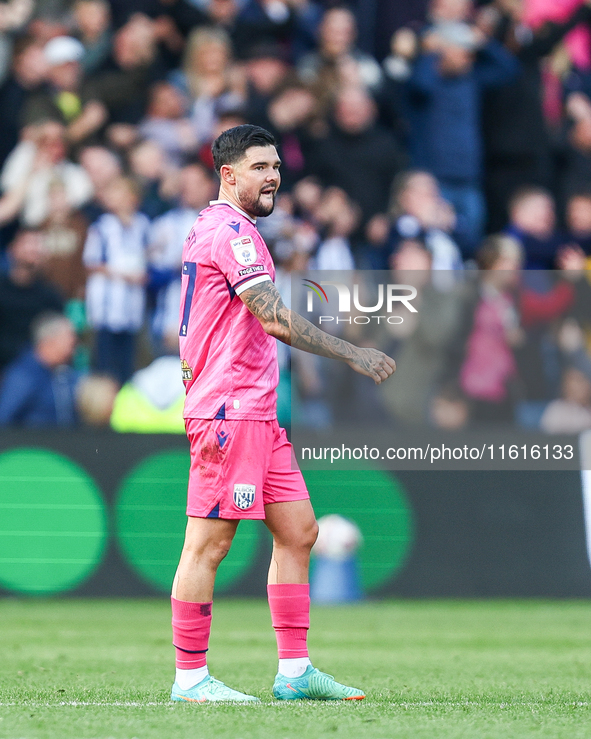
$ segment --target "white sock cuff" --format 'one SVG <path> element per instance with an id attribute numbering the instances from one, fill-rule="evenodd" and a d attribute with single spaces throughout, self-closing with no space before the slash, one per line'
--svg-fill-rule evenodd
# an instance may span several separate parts
<path id="1" fill-rule="evenodd" d="M 207 665 L 199 668 L 184 670 L 176 667 L 176 675 L 175 680 L 181 690 L 189 690 L 206 678 L 209 674 Z"/>
<path id="2" fill-rule="evenodd" d="M 311 664 L 309 657 L 302 657 L 304 658 L 283 659 L 279 659 L 279 663 L 278 672 L 285 677 L 294 678 L 301 676 Z"/>

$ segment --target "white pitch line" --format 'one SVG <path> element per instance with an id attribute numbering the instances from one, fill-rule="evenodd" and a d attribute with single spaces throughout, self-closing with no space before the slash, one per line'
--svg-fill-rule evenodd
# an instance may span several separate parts
<path id="1" fill-rule="evenodd" d="M 0 703 L 0 707 L 16 707 L 20 706 L 29 708 L 32 707 L 62 707 L 66 706 L 77 707 L 90 707 L 94 706 L 101 707 L 136 707 L 153 706 L 168 705 L 164 703 L 148 702 L 93 702 L 71 701 L 64 701 L 55 703 L 39 702 L 27 702 L 18 703 Z"/>
<path id="2" fill-rule="evenodd" d="M 186 702 L 177 702 L 169 701 L 160 703 L 158 702 L 124 702 L 120 701 L 112 702 L 98 702 L 64 701 L 58 703 L 36 702 L 28 702 L 16 703 L 0 702 L 0 708 L 16 707 L 31 708 L 50 708 L 73 707 L 121 707 L 126 708 L 161 707 L 172 708 L 178 705 L 194 705 Z M 294 702 L 290 701 L 262 701 L 259 703 L 248 704 L 250 708 L 272 707 L 284 710 Z M 342 705 L 346 701 L 318 701 L 317 704 L 334 707 Z M 358 705 L 371 706 L 376 706 L 384 704 L 365 700 Z M 237 704 L 230 701 L 219 701 L 224 705 L 238 705 L 242 706 L 246 704 Z M 404 707 L 411 707 L 411 704 L 392 704 Z M 422 704 L 416 704 L 417 707 Z"/>
<path id="3" fill-rule="evenodd" d="M 130 702 L 119 701 L 107 702 L 65 701 L 55 703 L 39 702 L 30 702 L 0 702 L 0 708 L 13 707 L 37 708 L 42 707 L 131 707 L 174 707 L 174 702 Z M 501 702 L 494 704 L 468 701 L 458 702 L 434 701 L 410 702 L 402 702 L 391 701 L 387 702 L 391 707 L 408 708 L 440 707 L 445 708 L 468 707 L 488 707 L 511 708 L 515 707 L 526 708 L 543 708 L 548 703 L 532 702 Z M 249 704 L 253 707 L 269 706 L 283 708 L 293 704 L 292 702 L 270 701 L 256 704 Z M 564 703 L 562 707 L 587 707 L 591 706 L 590 702 L 575 701 Z M 361 706 L 385 706 L 382 702 L 364 700 L 355 704 Z M 318 701 L 319 705 L 342 705 L 342 701 Z M 226 705 L 231 702 L 222 702 Z"/>

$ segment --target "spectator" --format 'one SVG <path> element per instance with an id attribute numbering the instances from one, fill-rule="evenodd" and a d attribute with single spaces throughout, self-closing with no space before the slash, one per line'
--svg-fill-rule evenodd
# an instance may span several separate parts
<path id="1" fill-rule="evenodd" d="M 568 199 L 566 206 L 566 223 L 568 234 L 567 238 L 569 243 L 575 244 L 584 252 L 587 257 L 591 257 L 591 190 L 587 189 L 573 193 Z"/>
<path id="2" fill-rule="evenodd" d="M 560 43 L 566 34 L 580 22 L 590 17 L 590 8 L 584 3 L 563 23 L 542 23 L 533 30 L 524 20 L 529 3 L 498 0 L 493 6 L 497 14 L 493 33 L 517 58 L 520 64 L 519 72 L 512 82 L 501 87 L 490 88 L 485 92 L 483 115 L 483 127 L 486 155 L 486 189 L 488 210 L 488 229 L 494 232 L 501 230 L 506 222 L 508 202 L 511 194 L 520 187 L 531 185 L 551 188 L 553 181 L 553 167 L 551 141 L 543 110 L 542 59 L 550 54 Z"/>
<path id="3" fill-rule="evenodd" d="M 14 187 L 0 197 L 0 228 L 6 226 L 6 230 L 0 234 L 0 271 L 5 270 L 5 253 L 3 240 L 6 236 L 9 239 L 13 236 L 18 224 L 17 218 L 23 207 L 31 182 L 36 176 L 36 170 L 35 167 Z"/>
<path id="4" fill-rule="evenodd" d="M 110 27 L 111 16 L 109 3 L 105 0 L 76 0 L 73 11 L 76 28 L 79 38 L 84 48 L 84 55 L 82 59 L 82 68 L 86 77 L 105 70 L 112 51 L 112 33 Z"/>
<path id="5" fill-rule="evenodd" d="M 22 187 L 24 180 L 28 180 L 21 215 L 21 222 L 28 227 L 37 227 L 46 220 L 49 214 L 49 193 L 52 182 L 59 181 L 64 185 L 68 205 L 73 208 L 79 208 L 89 202 L 93 193 L 92 184 L 84 169 L 67 158 L 66 131 L 63 125 L 54 121 L 49 121 L 33 127 L 28 138 L 21 141 L 9 156 L 1 173 L 0 180 L 4 192 L 10 192 Z"/>
<path id="6" fill-rule="evenodd" d="M 566 142 L 564 171 L 561 178 L 561 191 L 567 191 L 586 187 L 591 177 L 591 75 L 579 75 L 585 78 L 584 90 L 571 92 L 566 99 L 566 111 L 568 118 L 568 124 L 566 134 Z"/>
<path id="7" fill-rule="evenodd" d="M 510 222 L 505 232 L 519 241 L 523 248 L 525 256 L 524 269 L 550 270 L 556 267 L 555 262 L 558 251 L 564 240 L 556 230 L 556 219 L 554 202 L 550 193 L 542 188 L 531 186 L 525 186 L 517 191 L 510 200 L 509 206 Z"/>
<path id="8" fill-rule="evenodd" d="M 151 89 L 147 115 L 138 126 L 138 133 L 144 140 L 153 141 L 161 147 L 172 166 L 177 167 L 181 166 L 188 154 L 197 149 L 198 139 L 192 123 L 186 114 L 187 102 L 176 86 L 166 82 L 157 82 Z"/>
<path id="9" fill-rule="evenodd" d="M 560 272 L 554 273 L 527 272 L 522 275 L 519 293 L 519 309 L 521 324 L 525 331 L 525 341 L 517 348 L 516 353 L 520 377 L 523 378 L 521 392 L 522 398 L 517 408 L 519 421 L 525 427 L 538 428 L 541 415 L 549 398 L 554 397 L 559 390 L 561 358 L 556 339 L 556 324 L 567 312 L 576 311 L 577 298 L 582 298 L 586 305 L 588 281 L 582 279 L 584 267 L 584 255 L 578 248 L 568 247 L 558 253 L 557 262 Z"/>
<path id="10" fill-rule="evenodd" d="M 35 321 L 32 328 L 32 349 L 25 351 L 7 367 L 0 388 L 0 425 L 35 427 L 44 426 L 71 426 L 76 423 L 75 388 L 79 376 L 69 366 L 76 343 L 76 334 L 69 320 L 60 313 L 42 313 Z"/>
<path id="11" fill-rule="evenodd" d="M 133 176 L 141 186 L 143 196 L 140 207 L 141 211 L 151 219 L 158 217 L 170 209 L 172 195 L 174 191 L 174 183 L 176 179 L 177 170 L 172 168 L 167 161 L 162 147 L 154 141 L 145 140 L 139 143 L 130 150 L 129 155 L 130 170 Z"/>
<path id="12" fill-rule="evenodd" d="M 555 335 L 556 342 L 561 354 L 561 360 L 564 367 L 572 366 L 581 371 L 591 380 L 591 357 L 588 350 L 587 341 L 586 326 L 581 324 L 573 315 L 577 312 L 573 309 L 572 314 L 563 320 Z"/>
<path id="13" fill-rule="evenodd" d="M 267 123 L 267 109 L 274 95 L 278 94 L 290 81 L 291 69 L 284 50 L 278 46 L 268 44 L 254 47 L 250 50 L 245 66 L 247 85 L 247 98 L 245 104 L 246 115 L 250 121 L 257 125 Z"/>
<path id="14" fill-rule="evenodd" d="M 206 15 L 206 20 L 204 24 L 218 27 L 226 32 L 231 39 L 233 46 L 235 46 L 236 37 L 240 35 L 240 27 L 237 21 L 237 18 L 241 8 L 241 4 L 240 0 L 198 0 Z"/>
<path id="15" fill-rule="evenodd" d="M 540 423 L 541 429 L 547 433 L 554 434 L 578 434 L 591 428 L 591 380 L 581 371 L 574 367 L 569 367 L 563 372 L 561 397 L 549 403 L 542 416 Z"/>
<path id="16" fill-rule="evenodd" d="M 270 216 L 257 222 L 257 227 L 269 247 L 276 265 L 278 278 L 281 282 L 279 289 L 285 302 L 285 291 L 291 292 L 290 278 L 284 276 L 288 273 L 281 270 L 285 266 L 286 271 L 304 271 L 310 254 L 319 243 L 319 237 L 316 228 L 310 223 L 295 216 L 295 204 L 291 194 L 283 194 L 277 198 L 274 211 Z"/>
<path id="17" fill-rule="evenodd" d="M 220 113 L 216 127 L 215 127 L 212 140 L 204 144 L 199 150 L 197 154 L 198 159 L 212 174 L 214 171 L 214 165 L 211 145 L 216 138 L 224 131 L 236 126 L 241 125 L 247 122 L 243 112 L 240 108 L 235 110 L 230 110 Z"/>
<path id="18" fill-rule="evenodd" d="M 61 312 L 63 308 L 63 301 L 57 291 L 42 278 L 41 273 L 44 257 L 42 237 L 40 231 L 20 230 L 8 249 L 8 273 L 0 276 L 0 372 L 21 353 L 30 341 L 30 327 L 35 318 L 45 311 Z"/>
<path id="19" fill-rule="evenodd" d="M 220 112 L 225 109 L 235 108 L 242 104 L 244 99 L 243 79 L 232 63 L 232 47 L 230 39 L 226 32 L 219 28 L 203 27 L 194 30 L 187 39 L 182 70 L 171 74 L 171 80 L 190 101 L 190 117 L 198 144 L 211 141 L 214 129 Z"/>
<path id="20" fill-rule="evenodd" d="M 420 48 L 418 38 L 414 31 L 409 28 L 401 28 L 392 35 L 390 47 L 391 53 L 382 63 L 384 81 L 377 99 L 380 111 L 380 116 L 385 125 L 395 132 L 397 139 L 401 145 L 406 145 L 409 130 L 405 102 L 405 84 L 412 74 L 413 63 L 419 52 Z"/>
<path id="21" fill-rule="evenodd" d="M 103 73 L 95 75 L 88 83 L 86 94 L 89 99 L 99 102 L 107 112 L 105 123 L 108 123 L 106 134 L 108 142 L 117 148 L 126 149 L 135 141 L 136 133 L 135 126 L 142 120 L 146 112 L 150 85 L 164 77 L 167 71 L 161 63 L 158 53 L 156 26 L 149 18 L 141 14 L 135 14 L 115 35 L 113 40 L 112 67 Z"/>
<path id="22" fill-rule="evenodd" d="M 387 326 L 395 343 L 389 350 L 394 352 L 400 374 L 398 387 L 393 390 L 383 386 L 378 388 L 391 415 L 399 421 L 409 424 L 423 424 L 429 419 L 429 401 L 447 366 L 449 353 L 457 338 L 465 303 L 461 286 L 456 285 L 444 292 L 433 286 L 431 270 L 432 258 L 430 253 L 420 241 L 409 239 L 401 242 L 391 258 L 391 265 L 393 270 L 392 283 L 412 285 L 417 289 L 417 296 L 412 303 L 418 306 L 418 312 L 405 316 L 403 324 Z"/>
<path id="23" fill-rule="evenodd" d="M 11 34 L 23 28 L 33 13 L 35 8 L 34 0 L 9 0 L 0 6 L 0 84 L 5 81 L 7 75 L 10 68 L 10 63 L 12 48 Z"/>
<path id="24" fill-rule="evenodd" d="M 107 120 L 107 111 L 102 103 L 93 97 L 88 87 L 83 82 L 81 63 L 84 55 L 84 47 L 77 39 L 67 36 L 58 36 L 47 43 L 43 51 L 48 68 L 46 89 L 33 96 L 28 102 L 24 115 L 26 125 L 38 124 L 47 121 L 54 121 L 64 126 L 70 142 L 77 144 L 95 134 Z"/>
<path id="25" fill-rule="evenodd" d="M 316 216 L 324 234 L 312 263 L 313 268 L 319 270 L 353 270 L 355 265 L 352 252 L 351 236 L 355 231 L 359 222 L 360 214 L 358 206 L 350 201 L 345 192 L 339 188 L 333 187 L 326 190 L 316 212 Z"/>
<path id="26" fill-rule="evenodd" d="M 313 51 L 316 47 L 318 35 L 318 28 L 322 18 L 323 11 L 320 3 L 315 0 L 297 0 L 297 2 L 291 2 L 291 7 L 295 15 L 295 26 L 290 38 L 291 59 L 296 63 L 307 53 Z"/>
<path id="27" fill-rule="evenodd" d="M 363 243 L 357 249 L 357 266 L 361 269 L 369 269 L 382 270 L 387 269 L 389 253 L 388 246 L 391 227 L 390 220 L 386 214 L 375 214 L 368 222 L 365 227 Z"/>
<path id="28" fill-rule="evenodd" d="M 326 10 L 319 27 L 319 50 L 305 55 L 298 64 L 298 71 L 301 77 L 306 83 L 316 85 L 330 95 L 335 93 L 344 83 L 350 86 L 362 86 L 374 93 L 379 90 L 383 82 L 382 70 L 376 60 L 356 47 L 357 25 L 355 17 L 351 11 L 343 7 L 337 7 Z"/>
<path id="29" fill-rule="evenodd" d="M 460 23 L 468 20 L 473 9 L 473 4 L 472 0 L 431 0 L 428 9 L 428 17 L 434 27 L 441 26 L 450 23 Z"/>
<path id="30" fill-rule="evenodd" d="M 93 199 L 83 207 L 83 212 L 88 222 L 93 223 L 98 217 L 104 213 L 104 193 L 109 184 L 116 178 L 122 175 L 121 162 L 115 153 L 106 147 L 94 146 L 84 147 L 80 153 L 79 160 L 92 184 L 94 193 Z"/>
<path id="31" fill-rule="evenodd" d="M 338 95 L 334 111 L 334 125 L 327 136 L 318 140 L 310 154 L 311 167 L 324 185 L 340 187 L 360 206 L 364 225 L 374 214 L 387 211 L 388 197 L 393 178 L 402 169 L 403 157 L 391 134 L 376 124 L 377 112 L 375 103 L 362 88 L 345 88 Z"/>
<path id="32" fill-rule="evenodd" d="M 237 27 L 233 35 L 233 39 L 238 57 L 244 59 L 252 48 L 264 44 L 274 44 L 282 46 L 289 52 L 296 25 L 296 13 L 292 3 L 285 0 L 246 0 L 237 17 Z"/>
<path id="33" fill-rule="evenodd" d="M 306 156 L 309 152 L 310 144 L 310 125 L 317 115 L 318 107 L 318 101 L 311 91 L 306 87 L 298 83 L 292 83 L 282 89 L 270 100 L 266 113 L 266 119 L 261 122 L 264 128 L 271 131 L 278 143 L 282 158 L 282 166 L 281 170 L 283 191 L 291 190 L 293 186 L 307 172 Z"/>
<path id="34" fill-rule="evenodd" d="M 110 422 L 113 429 L 121 433 L 185 433 L 183 411 L 185 391 L 179 369 L 180 363 L 178 348 L 178 329 L 173 330 L 164 339 L 165 355 L 156 359 L 147 367 L 136 372 L 128 383 L 123 386 L 115 398 Z"/>
<path id="35" fill-rule="evenodd" d="M 510 236 L 490 236 L 480 248 L 476 255 L 478 267 L 483 270 L 480 285 L 480 295 L 474 314 L 472 329 L 467 342 L 465 357 L 460 374 L 461 389 L 471 402 L 471 419 L 477 423 L 512 422 L 514 401 L 513 392 L 517 374 L 517 365 L 513 349 L 524 341 L 513 293 L 519 282 L 519 270 L 523 262 L 523 251 L 518 241 Z"/>
<path id="36" fill-rule="evenodd" d="M 206 168 L 199 164 L 189 164 L 180 171 L 180 188 L 179 205 L 158 218 L 152 224 L 148 254 L 150 274 L 150 287 L 153 291 L 155 308 L 152 323 L 152 332 L 157 346 L 160 350 L 164 340 L 175 328 L 178 333 L 181 285 L 182 251 L 184 242 L 201 210 L 206 207 L 214 196 L 214 182 Z"/>
<path id="37" fill-rule="evenodd" d="M 79 382 L 76 389 L 76 404 L 78 414 L 83 424 L 94 427 L 104 427 L 109 425 L 114 402 L 120 387 L 109 375 L 89 374 L 82 378 Z"/>
<path id="38" fill-rule="evenodd" d="M 549 24 L 559 24 L 571 21 L 572 30 L 564 40 L 563 53 L 568 63 L 572 63 L 581 70 L 588 70 L 591 66 L 591 56 L 590 51 L 591 35 L 586 22 L 590 17 L 584 13 L 573 20 L 572 15 L 582 8 L 586 10 L 589 5 L 582 0 L 566 0 L 557 4 L 551 0 L 528 0 L 523 9 L 523 22 L 533 29 L 545 28 L 547 34 Z"/>
<path id="39" fill-rule="evenodd" d="M 44 249 L 44 257 L 42 273 L 46 280 L 58 289 L 65 301 L 84 301 L 86 278 L 86 271 L 82 261 L 82 255 L 88 224 L 84 216 L 78 211 L 74 210 L 68 201 L 65 187 L 61 181 L 57 180 L 51 183 L 49 191 L 49 215 L 41 227 Z"/>
<path id="40" fill-rule="evenodd" d="M 157 0 L 109 0 L 112 17 L 112 24 L 115 29 L 119 29 L 131 21 L 136 17 L 141 15 L 145 18 L 150 19 L 155 18 L 162 14 L 162 4 Z"/>
<path id="41" fill-rule="evenodd" d="M 166 15 L 161 15 L 162 11 L 162 5 L 160 5 L 156 20 L 157 24 L 165 22 L 168 28 L 174 30 L 175 35 L 182 40 L 182 45 L 193 29 L 198 26 L 209 25 L 219 25 L 216 21 L 208 17 L 207 12 L 212 8 L 213 1 L 209 0 L 209 3 L 205 3 L 200 0 L 177 0 L 173 4 L 169 4 L 166 8 Z M 230 5 L 226 0 L 222 0 L 222 4 Z"/>
<path id="42" fill-rule="evenodd" d="M 402 239 L 421 239 L 432 254 L 432 268 L 448 270 L 461 269 L 462 263 L 460 251 L 450 234 L 455 226 L 455 217 L 452 207 L 442 198 L 437 181 L 430 173 L 418 170 L 411 170 L 399 174 L 394 181 L 390 215 L 394 219 L 389 241 L 390 252 L 395 250 Z"/>
<path id="43" fill-rule="evenodd" d="M 42 45 L 29 35 L 16 40 L 14 47 L 11 72 L 0 89 L 0 167 L 3 165 L 10 152 L 15 148 L 19 140 L 22 122 L 23 112 L 29 98 L 39 90 L 45 79 L 47 67 Z"/>
<path id="44" fill-rule="evenodd" d="M 462 429 L 469 423 L 469 404 L 465 397 L 459 388 L 455 383 L 448 383 L 441 388 L 432 399 L 430 406 L 429 414 L 432 425 L 439 429 L 454 431 Z"/>
<path id="45" fill-rule="evenodd" d="M 138 212 L 139 192 L 136 183 L 128 178 L 121 177 L 112 181 L 104 191 L 105 204 L 108 212 L 101 216 L 89 230 L 84 251 L 84 262 L 89 271 L 86 294 L 88 323 L 96 330 L 95 347 L 95 368 L 98 372 L 109 374 L 122 385 L 127 381 L 134 371 L 136 335 L 143 325 L 145 302 L 146 262 L 146 249 L 149 239 L 150 224 L 146 216 Z"/>
<path id="46" fill-rule="evenodd" d="M 390 43 L 390 55 L 383 61 L 382 65 L 385 76 L 394 83 L 394 89 L 397 89 L 400 83 L 405 82 L 410 76 L 412 72 L 412 63 L 420 51 L 420 48 L 417 36 L 411 28 L 401 28 L 392 35 Z"/>
<path id="47" fill-rule="evenodd" d="M 314 220 L 314 212 L 318 205 L 322 194 L 322 187 L 317 177 L 309 176 L 300 180 L 296 185 L 291 195 L 296 213 L 310 221 Z"/>
<path id="48" fill-rule="evenodd" d="M 498 42 L 488 39 L 477 29 L 464 23 L 447 23 L 435 27 L 423 40 L 423 52 L 418 58 L 407 84 L 411 131 L 409 141 L 412 166 L 431 172 L 439 181 L 443 195 L 454 206 L 458 219 L 458 230 L 465 235 L 463 247 L 466 254 L 470 254 L 479 242 L 483 231 L 485 215 L 485 204 L 482 191 L 483 161 L 480 109 L 484 90 L 509 82 L 517 71 L 516 62 Z"/>

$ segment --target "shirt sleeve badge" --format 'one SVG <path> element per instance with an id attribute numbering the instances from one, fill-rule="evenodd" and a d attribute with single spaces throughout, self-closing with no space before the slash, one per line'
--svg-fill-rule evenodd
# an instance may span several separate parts
<path id="1" fill-rule="evenodd" d="M 231 240 L 230 242 L 236 261 L 243 266 L 249 266 L 256 262 L 258 257 L 255 244 L 251 236 L 245 236 Z"/>

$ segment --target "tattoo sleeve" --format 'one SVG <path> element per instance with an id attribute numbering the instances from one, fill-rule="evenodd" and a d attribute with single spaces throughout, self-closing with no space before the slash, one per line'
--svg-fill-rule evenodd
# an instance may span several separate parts
<path id="1" fill-rule="evenodd" d="M 271 280 L 267 280 L 243 291 L 239 296 L 248 308 L 259 320 L 267 333 L 293 347 L 322 356 L 346 361 L 358 359 L 358 348 L 348 342 L 328 334 L 315 326 L 297 313 L 289 309 L 285 306 L 277 289 Z"/>

